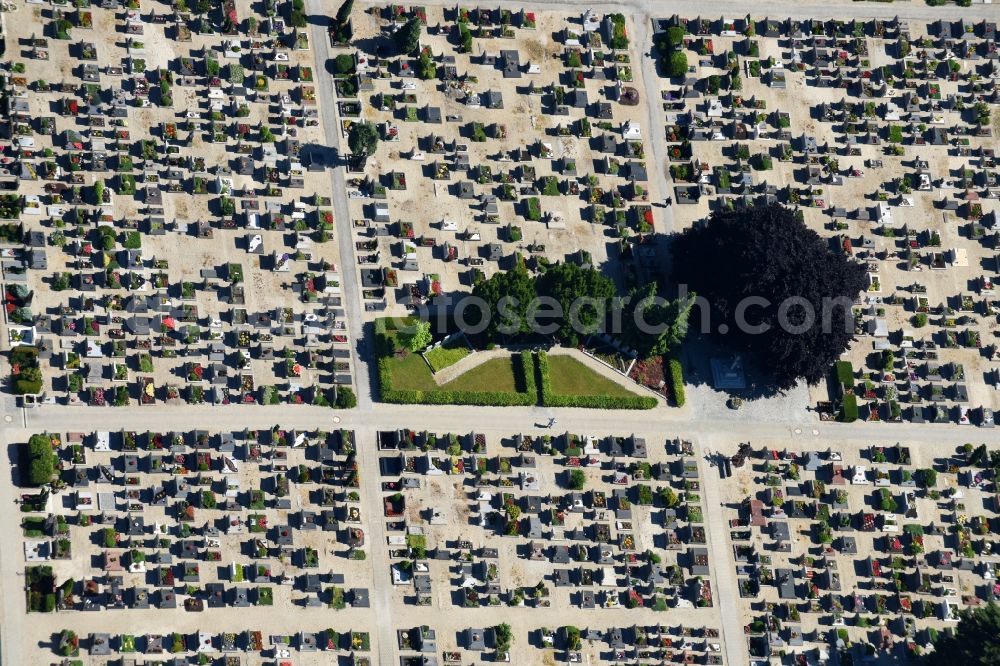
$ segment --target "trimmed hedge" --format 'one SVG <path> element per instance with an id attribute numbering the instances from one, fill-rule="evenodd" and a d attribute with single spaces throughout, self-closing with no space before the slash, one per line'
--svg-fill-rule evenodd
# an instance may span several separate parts
<path id="1" fill-rule="evenodd" d="M 583 396 L 561 395 L 554 394 L 552 390 L 549 365 L 546 352 L 540 350 L 536 357 L 536 367 L 540 389 L 541 406 L 558 407 L 579 407 L 601 409 L 651 409 L 657 406 L 658 401 L 650 396 L 641 396 L 637 395 L 633 397 L 617 396 Z"/>
<path id="2" fill-rule="evenodd" d="M 846 394 L 843 398 L 842 409 L 839 418 L 840 421 L 848 423 L 856 421 L 859 415 L 858 405 L 856 396 L 852 394 Z"/>
<path id="3" fill-rule="evenodd" d="M 535 397 L 535 402 L 531 404 L 537 404 L 538 394 L 535 373 L 535 361 L 532 352 L 527 350 L 521 352 L 519 356 L 521 371 L 524 383 L 524 392 Z"/>
<path id="4" fill-rule="evenodd" d="M 834 365 L 836 376 L 839 383 L 842 384 L 845 389 L 849 389 L 853 388 L 854 382 L 854 371 L 853 364 L 849 361 L 837 361 Z"/>
<path id="5" fill-rule="evenodd" d="M 686 400 L 682 365 L 676 357 L 668 359 L 668 373 L 670 385 L 670 392 L 676 406 L 680 407 L 684 405 Z"/>
<path id="6" fill-rule="evenodd" d="M 52 436 L 46 433 L 31 435 L 22 452 L 22 481 L 25 486 L 40 487 L 52 482 L 57 475 L 58 459 L 52 445 Z"/>

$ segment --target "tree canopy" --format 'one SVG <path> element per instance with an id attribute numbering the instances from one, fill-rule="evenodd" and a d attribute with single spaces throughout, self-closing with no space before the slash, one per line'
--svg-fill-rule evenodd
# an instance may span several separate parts
<path id="1" fill-rule="evenodd" d="M 350 16 L 353 8 L 354 0 L 345 0 L 338 10 L 338 11 L 335 17 L 335 25 L 339 27 L 343 26 L 350 20 Z"/>
<path id="2" fill-rule="evenodd" d="M 578 335 L 592 334 L 598 330 L 604 321 L 609 302 L 617 293 L 614 283 L 602 273 L 593 269 L 585 269 L 574 263 L 562 263 L 551 267 L 537 279 L 536 289 L 539 295 L 554 298 L 563 310 L 557 333 L 558 338 L 574 342 Z"/>
<path id="3" fill-rule="evenodd" d="M 393 34 L 393 40 L 400 52 L 405 54 L 409 54 L 415 52 L 419 45 L 422 27 L 420 20 L 415 17 L 410 19 L 396 30 Z"/>
<path id="4" fill-rule="evenodd" d="M 406 330 L 399 335 L 400 342 L 411 352 L 417 352 L 428 346 L 432 340 L 432 336 L 430 322 L 426 321 L 416 321 L 407 325 Z"/>
<path id="5" fill-rule="evenodd" d="M 687 56 L 683 51 L 675 50 L 666 57 L 664 62 L 666 71 L 669 77 L 674 78 L 681 77 L 687 72 L 688 66 Z"/>
<path id="6" fill-rule="evenodd" d="M 473 295 L 482 299 L 487 309 L 485 316 L 489 317 L 485 331 L 488 338 L 494 339 L 501 334 L 510 335 L 524 334 L 529 332 L 527 310 L 531 301 L 536 295 L 534 281 L 526 270 L 520 269 L 495 273 L 488 279 L 476 285 L 473 290 Z M 500 301 L 506 297 L 504 308 L 500 308 Z"/>
<path id="7" fill-rule="evenodd" d="M 835 251 L 817 234 L 805 226 L 791 210 L 776 204 L 737 211 L 719 211 L 706 221 L 676 236 L 673 246 L 673 279 L 708 300 L 713 315 L 712 332 L 735 349 L 745 351 L 772 374 L 773 385 L 781 391 L 793 387 L 800 378 L 816 384 L 853 339 L 854 329 L 851 305 L 863 287 L 864 267 Z"/>
<path id="8" fill-rule="evenodd" d="M 657 287 L 655 283 L 650 283 L 644 287 L 633 290 L 626 301 L 622 318 L 624 339 L 638 354 L 641 358 L 665 354 L 677 348 L 686 336 L 688 330 L 690 313 L 695 300 L 694 294 L 671 301 L 657 298 Z"/>
<path id="9" fill-rule="evenodd" d="M 47 434 L 35 434 L 29 440 L 26 453 L 27 471 L 26 477 L 27 485 L 34 486 L 40 486 L 50 483 L 54 478 L 56 471 L 56 457 L 51 442 L 51 436 Z"/>
<path id="10" fill-rule="evenodd" d="M 365 122 L 355 122 L 350 129 L 348 137 L 348 147 L 354 156 L 365 159 L 371 156 L 377 148 L 378 142 L 378 135 L 376 127 L 373 124 Z"/>
<path id="11" fill-rule="evenodd" d="M 965 666 L 991 666 L 1000 663 L 1000 607 L 994 601 L 986 605 L 960 612 L 960 621 L 954 632 L 940 632 L 934 644 L 935 650 L 926 659 L 926 666 L 951 666 L 956 663 Z"/>

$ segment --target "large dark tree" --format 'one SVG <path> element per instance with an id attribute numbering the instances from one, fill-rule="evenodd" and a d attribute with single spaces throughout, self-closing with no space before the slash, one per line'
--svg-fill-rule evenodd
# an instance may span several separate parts
<path id="1" fill-rule="evenodd" d="M 863 287 L 864 267 L 832 249 L 825 240 L 798 220 L 792 210 L 774 204 L 730 212 L 717 212 L 703 224 L 697 225 L 676 236 L 673 248 L 673 279 L 708 300 L 713 312 L 712 332 L 735 349 L 745 351 L 773 374 L 773 385 L 781 391 L 793 387 L 800 378 L 816 384 L 853 339 L 853 316 L 850 305 Z"/>
<path id="2" fill-rule="evenodd" d="M 416 52 L 419 45 L 422 27 L 420 20 L 414 17 L 410 19 L 396 30 L 393 34 L 393 39 L 399 51 L 404 54 L 410 54 Z"/>
<path id="3" fill-rule="evenodd" d="M 941 632 L 934 644 L 935 650 L 926 659 L 926 666 L 994 666 L 1000 663 L 1000 606 L 993 602 L 984 606 L 964 611 L 960 614 L 961 619 L 954 633 Z"/>
<path id="4" fill-rule="evenodd" d="M 554 298 L 560 305 L 563 317 L 557 322 L 559 327 L 555 335 L 573 345 L 580 335 L 594 334 L 603 323 L 611 301 L 617 294 L 614 282 L 599 271 L 592 268 L 583 268 L 574 263 L 562 263 L 551 267 L 538 278 L 536 287 L 539 295 Z"/>

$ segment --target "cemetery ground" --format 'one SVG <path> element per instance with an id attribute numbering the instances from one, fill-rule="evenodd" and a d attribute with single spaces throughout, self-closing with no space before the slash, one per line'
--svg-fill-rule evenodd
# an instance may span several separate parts
<path id="1" fill-rule="evenodd" d="M 312 44 L 326 30 L 295 1 L 205 3 L 209 9 L 79 1 L 73 5 L 24 2 L 5 15 L 3 182 L 17 191 L 0 199 L 0 258 L 6 303 L 3 335 L 15 392 L 1 404 L 11 476 L 0 482 L 0 505 L 10 537 L 0 541 L 4 590 L 0 617 L 4 661 L 94 666 L 165 659 L 242 666 L 277 663 L 424 664 L 658 661 L 741 665 L 771 655 L 786 663 L 892 663 L 924 653 L 960 610 L 980 606 L 997 595 L 1000 461 L 992 419 L 998 381 L 997 320 L 997 33 L 993 17 L 895 5 L 869 9 L 878 21 L 706 18 L 553 10 L 362 5 L 352 12 L 353 43 Z M 585 340 L 581 349 L 475 348 L 460 336 L 407 352 L 385 321 L 513 267 L 541 274 L 558 261 L 600 268 L 625 292 L 663 269 L 655 234 L 681 230 L 717 209 L 775 201 L 797 209 L 808 226 L 866 265 L 869 285 L 855 305 L 858 339 L 824 385 L 730 410 L 700 361 L 688 408 L 664 409 L 663 395 L 684 395 L 666 367 L 639 367 L 612 341 Z M 348 151 L 336 155 L 322 119 L 332 119 L 342 147 L 353 123 L 373 122 L 382 139 L 370 159 L 336 188 Z M 351 334 L 362 320 L 376 332 L 369 361 L 386 402 L 348 410 L 351 385 L 365 386 Z M 646 54 L 666 34 L 689 63 L 675 78 L 660 77 Z M 411 17 L 421 23 L 420 52 L 399 58 L 388 37 Z M 657 396 L 627 378 L 647 375 Z"/>

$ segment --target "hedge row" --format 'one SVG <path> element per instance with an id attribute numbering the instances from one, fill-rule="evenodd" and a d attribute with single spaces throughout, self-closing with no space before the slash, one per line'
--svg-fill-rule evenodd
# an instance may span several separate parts
<path id="1" fill-rule="evenodd" d="M 541 405 L 546 406 L 551 404 L 552 394 L 550 374 L 550 368 L 548 362 L 546 351 L 539 351 L 535 358 L 535 367 L 537 374 L 537 380 L 539 388 L 539 397 Z"/>
<path id="2" fill-rule="evenodd" d="M 525 350 L 520 353 L 518 357 L 519 361 L 519 368 L 515 364 L 515 371 L 520 370 L 523 389 L 526 394 L 537 397 L 534 404 L 537 402 L 538 393 L 535 374 L 535 362 L 532 352 Z"/>
<path id="3" fill-rule="evenodd" d="M 676 406 L 680 407 L 684 405 L 686 401 L 683 373 L 682 367 L 680 361 L 675 358 L 670 358 L 668 362 L 668 372 L 670 384 L 670 391 Z"/>
<path id="4" fill-rule="evenodd" d="M 546 352 L 539 351 L 536 358 L 536 368 L 538 372 L 538 381 L 541 388 L 540 397 L 542 406 L 557 407 L 579 407 L 599 409 L 651 409 L 656 407 L 658 403 L 657 399 L 650 396 L 583 396 L 561 395 L 554 394 L 551 387 L 550 371 Z"/>

